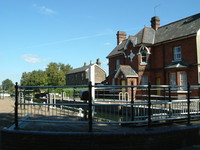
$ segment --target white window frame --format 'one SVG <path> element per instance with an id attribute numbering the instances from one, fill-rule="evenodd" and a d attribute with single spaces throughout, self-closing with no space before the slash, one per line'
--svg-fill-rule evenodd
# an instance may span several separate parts
<path id="1" fill-rule="evenodd" d="M 177 76 L 176 72 L 170 72 L 169 75 L 169 85 L 173 85 L 171 86 L 176 85 L 177 85 Z M 176 90 L 176 88 L 171 88 L 172 90 Z"/>
<path id="2" fill-rule="evenodd" d="M 182 59 L 182 53 L 181 46 L 175 46 L 173 49 L 173 61 L 181 61 Z"/>
<path id="3" fill-rule="evenodd" d="M 188 91 L 187 90 L 187 79 L 188 81 L 187 76 L 187 72 L 183 71 L 182 71 L 180 72 L 179 73 L 179 81 L 177 81 L 177 73 L 175 72 L 170 72 L 169 75 L 169 84 L 172 85 L 176 85 L 183 86 L 183 87 L 178 88 L 180 89 L 174 88 L 171 89 L 174 90 L 178 92 Z"/>
<path id="4" fill-rule="evenodd" d="M 141 53 L 141 64 L 147 64 L 147 51 L 146 50 L 142 50 Z M 145 61 L 142 60 L 145 59 Z"/>
<path id="5" fill-rule="evenodd" d="M 187 89 L 187 73 L 185 72 L 180 72 L 180 86 L 184 86 L 185 87 L 180 87 L 181 92 L 182 91 L 186 91 Z"/>

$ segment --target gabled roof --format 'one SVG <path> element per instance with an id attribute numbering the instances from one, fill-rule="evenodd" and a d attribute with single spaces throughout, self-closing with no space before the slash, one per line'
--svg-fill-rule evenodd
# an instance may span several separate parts
<path id="1" fill-rule="evenodd" d="M 107 57 L 108 58 L 121 54 L 123 54 L 123 50 L 127 49 L 127 44 L 128 46 L 129 42 L 132 42 L 134 46 L 137 46 L 142 44 L 149 45 L 154 44 L 158 44 L 163 42 L 167 42 L 171 40 L 175 40 L 181 38 L 188 37 L 186 36 L 196 35 L 197 33 L 200 29 L 200 13 L 195 15 L 194 15 L 171 23 L 158 28 L 159 29 L 155 30 L 152 28 L 145 27 L 138 32 L 135 36 L 128 36 L 130 37 L 126 40 L 125 40 L 120 44 L 116 46 L 113 50 Z"/>
<path id="2" fill-rule="evenodd" d="M 91 64 L 77 68 L 74 69 L 70 72 L 66 74 L 72 74 L 80 72 L 84 72 L 88 71 L 91 65 L 95 65 L 96 66 L 102 70 L 106 73 L 106 71 L 100 66 L 96 64 Z"/>
<path id="3" fill-rule="evenodd" d="M 120 65 L 120 66 L 115 75 L 115 78 L 117 78 L 117 76 L 118 76 L 120 72 L 122 72 L 126 78 L 131 77 L 138 77 L 138 74 L 133 70 L 131 66 L 127 65 Z"/>
<path id="4" fill-rule="evenodd" d="M 112 50 L 111 52 L 107 57 L 107 58 L 118 55 L 123 53 L 123 50 L 127 40 L 125 40 L 123 41 Z"/>
<path id="5" fill-rule="evenodd" d="M 183 37 L 191 35 L 195 35 L 200 28 L 200 13 L 195 15 L 194 15 L 180 20 L 169 24 L 161 27 L 156 31 L 155 42 L 155 44 L 158 43 L 167 41 Z"/>
<path id="6" fill-rule="evenodd" d="M 124 48 L 126 50 L 129 43 L 130 42 L 135 46 L 137 43 L 137 37 L 135 36 L 129 35 L 128 39 L 126 41 Z"/>
<path id="7" fill-rule="evenodd" d="M 71 74 L 81 72 L 87 71 L 88 70 L 90 65 L 85 65 L 87 66 L 84 66 L 77 68 L 74 69 L 70 72 L 66 74 Z"/>

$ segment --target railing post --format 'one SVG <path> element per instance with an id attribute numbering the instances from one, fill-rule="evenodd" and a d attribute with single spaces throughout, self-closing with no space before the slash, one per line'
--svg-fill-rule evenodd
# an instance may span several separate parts
<path id="1" fill-rule="evenodd" d="M 18 126 L 18 95 L 19 93 L 18 88 L 18 84 L 16 81 L 15 90 L 15 129 L 16 129 L 20 128 Z"/>
<path id="2" fill-rule="evenodd" d="M 152 114 L 151 109 L 151 85 L 149 81 L 148 86 L 148 128 L 150 128 L 152 120 L 151 119 L 151 112 Z"/>
<path id="3" fill-rule="evenodd" d="M 134 106 L 133 108 L 134 100 L 134 90 L 133 85 L 132 83 L 131 92 L 131 121 L 134 121 L 134 116 L 135 118 L 134 114 L 135 116 L 134 111 Z"/>
<path id="4" fill-rule="evenodd" d="M 74 87 L 73 90 L 73 99 L 75 103 L 75 97 L 76 87 Z"/>
<path id="5" fill-rule="evenodd" d="M 168 94 L 169 98 L 169 116 L 171 119 L 172 113 L 172 106 L 171 93 L 171 86 L 169 84 L 168 92 L 169 96 Z"/>
<path id="6" fill-rule="evenodd" d="M 187 116 L 188 114 L 187 121 L 188 125 L 190 125 L 190 118 L 191 120 L 190 111 L 190 85 L 188 82 L 187 87 L 187 109 L 188 113 Z"/>
<path id="7" fill-rule="evenodd" d="M 89 103 L 88 104 L 89 110 L 88 114 L 89 112 L 88 116 L 89 122 L 88 121 L 89 125 L 89 132 L 92 132 L 92 119 L 93 121 L 92 114 L 92 83 L 90 80 L 89 84 L 88 88 L 89 86 Z"/>

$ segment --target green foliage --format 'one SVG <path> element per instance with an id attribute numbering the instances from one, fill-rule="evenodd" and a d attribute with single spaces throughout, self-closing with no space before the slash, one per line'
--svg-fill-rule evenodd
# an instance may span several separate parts
<path id="1" fill-rule="evenodd" d="M 34 69 L 34 71 L 26 73 L 26 72 L 23 73 L 21 79 L 21 85 L 32 86 L 44 86 L 48 84 L 47 81 L 47 77 L 46 72 L 45 72 L 41 70 L 35 71 Z"/>
<path id="2" fill-rule="evenodd" d="M 2 81 L 2 89 L 7 91 L 11 91 L 14 90 L 14 86 L 13 82 L 9 79 L 5 79 L 7 80 Z"/>
<path id="3" fill-rule="evenodd" d="M 25 72 L 22 74 L 21 81 L 21 85 L 28 86 L 48 86 L 46 85 L 53 86 L 62 86 L 66 84 L 66 74 L 73 69 L 72 68 L 70 65 L 66 65 L 59 63 L 52 62 L 50 63 L 49 63 L 45 71 L 40 70 L 36 71 L 35 70 L 31 72 Z"/>

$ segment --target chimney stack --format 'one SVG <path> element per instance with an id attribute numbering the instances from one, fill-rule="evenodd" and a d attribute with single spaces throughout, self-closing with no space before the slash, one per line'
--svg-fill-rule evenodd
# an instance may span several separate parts
<path id="1" fill-rule="evenodd" d="M 86 67 L 86 62 L 84 62 L 84 67 Z"/>
<path id="2" fill-rule="evenodd" d="M 160 18 L 157 16 L 155 16 L 151 18 L 151 27 L 155 30 L 157 30 L 160 26 Z"/>
<path id="3" fill-rule="evenodd" d="M 101 66 L 101 63 L 99 57 L 96 61 L 96 64 L 100 66 Z"/>
<path id="4" fill-rule="evenodd" d="M 118 31 L 116 35 L 117 35 L 117 45 L 118 45 L 124 40 L 126 40 L 126 32 L 122 31 Z"/>

